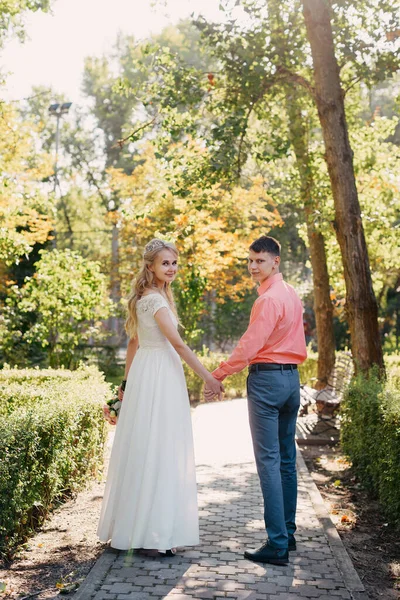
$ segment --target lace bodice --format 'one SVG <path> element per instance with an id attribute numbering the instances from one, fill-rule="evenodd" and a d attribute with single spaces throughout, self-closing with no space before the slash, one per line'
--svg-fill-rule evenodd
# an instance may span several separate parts
<path id="1" fill-rule="evenodd" d="M 151 293 L 139 299 L 136 306 L 138 321 L 138 326 L 139 348 L 172 348 L 171 344 L 160 330 L 154 316 L 159 309 L 165 307 L 169 310 L 170 315 L 177 326 L 177 320 L 166 299 L 158 293 Z"/>

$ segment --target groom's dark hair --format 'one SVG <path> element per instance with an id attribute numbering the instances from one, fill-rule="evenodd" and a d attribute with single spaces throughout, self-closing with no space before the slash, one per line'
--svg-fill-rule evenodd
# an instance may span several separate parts
<path id="1" fill-rule="evenodd" d="M 281 245 L 275 238 L 268 236 L 262 236 L 254 241 L 250 246 L 250 250 L 258 253 L 261 252 L 267 252 L 275 256 L 280 256 Z"/>

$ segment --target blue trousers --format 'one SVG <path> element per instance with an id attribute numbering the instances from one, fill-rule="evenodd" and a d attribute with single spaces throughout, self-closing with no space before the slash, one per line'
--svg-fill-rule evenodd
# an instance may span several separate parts
<path id="1" fill-rule="evenodd" d="M 250 372 L 247 383 L 249 419 L 256 463 L 264 501 L 264 521 L 270 544 L 277 548 L 288 548 L 288 534 L 293 534 L 297 528 L 295 522 L 297 499 L 297 482 L 295 432 L 297 415 L 300 403 L 300 387 L 298 370 L 282 370 Z"/>

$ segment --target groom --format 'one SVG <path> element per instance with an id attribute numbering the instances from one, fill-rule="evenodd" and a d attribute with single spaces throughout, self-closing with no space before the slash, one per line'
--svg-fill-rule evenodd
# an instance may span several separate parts
<path id="1" fill-rule="evenodd" d="M 293 287 L 284 281 L 280 272 L 280 244 L 273 237 L 263 236 L 251 244 L 248 259 L 248 269 L 254 282 L 258 283 L 258 298 L 253 305 L 248 328 L 239 341 L 228 360 L 212 373 L 218 381 L 249 366 L 247 385 L 249 419 L 257 468 L 264 500 L 264 518 L 268 539 L 259 549 L 245 551 L 245 557 L 256 562 L 279 564 L 288 564 L 289 551 L 297 549 L 294 535 L 297 495 L 295 431 L 297 415 L 300 403 L 300 387 L 297 365 L 306 359 L 306 348 L 303 324 L 303 309 L 302 304 Z M 208 401 L 213 395 L 206 387 L 205 396 Z"/>

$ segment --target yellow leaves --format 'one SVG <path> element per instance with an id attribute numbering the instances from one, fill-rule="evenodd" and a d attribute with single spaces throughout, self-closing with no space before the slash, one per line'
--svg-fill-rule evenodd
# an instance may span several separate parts
<path id="1" fill-rule="evenodd" d="M 344 515 L 341 516 L 341 523 L 350 523 L 351 521 L 351 520 L 348 516 L 344 514 Z"/>

